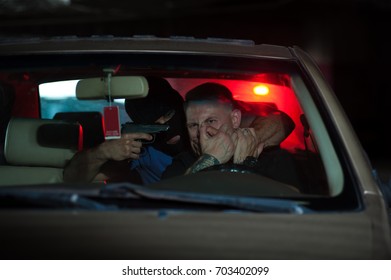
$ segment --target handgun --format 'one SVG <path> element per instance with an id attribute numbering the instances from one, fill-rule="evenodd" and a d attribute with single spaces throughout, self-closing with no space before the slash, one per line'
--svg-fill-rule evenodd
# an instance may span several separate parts
<path id="1" fill-rule="evenodd" d="M 152 140 L 146 140 L 142 139 L 141 142 L 144 144 L 150 144 L 154 142 L 156 137 L 156 134 L 162 132 L 168 131 L 169 127 L 169 125 L 165 124 L 138 124 L 130 122 L 127 122 L 121 125 L 121 132 L 122 134 L 131 133 L 136 133 L 140 132 L 145 133 L 152 135 Z"/>

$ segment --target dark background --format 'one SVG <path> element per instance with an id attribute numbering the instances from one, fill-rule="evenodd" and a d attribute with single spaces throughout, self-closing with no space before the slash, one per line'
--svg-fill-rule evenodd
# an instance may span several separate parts
<path id="1" fill-rule="evenodd" d="M 70 36 L 113 35 L 118 36 L 153 35 L 161 37 L 176 36 L 190 36 L 198 38 L 206 38 L 210 37 L 253 40 L 258 44 L 264 43 L 290 46 L 298 45 L 312 55 L 329 81 L 352 123 L 363 145 L 375 167 L 379 169 L 381 176 L 388 180 L 391 173 L 391 148 L 387 135 L 390 119 L 389 64 L 391 60 L 388 50 L 391 33 L 391 1 L 385 0 L 223 0 L 143 0 L 137 1 L 99 0 L 0 0 L 0 37 L 41 36 Z"/>

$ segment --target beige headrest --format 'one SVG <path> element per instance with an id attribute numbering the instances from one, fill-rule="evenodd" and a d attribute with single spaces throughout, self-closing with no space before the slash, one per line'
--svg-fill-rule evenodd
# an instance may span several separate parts
<path id="1" fill-rule="evenodd" d="M 47 119 L 19 118 L 12 118 L 9 123 L 7 128 L 4 151 L 5 157 L 8 163 L 12 165 L 33 166 L 59 167 L 62 168 L 82 146 L 82 129 L 79 124 L 66 122 L 61 120 Z"/>

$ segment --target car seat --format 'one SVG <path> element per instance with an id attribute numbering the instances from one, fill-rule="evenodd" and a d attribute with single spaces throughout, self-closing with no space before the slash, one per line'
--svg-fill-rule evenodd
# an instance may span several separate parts
<path id="1" fill-rule="evenodd" d="M 82 130 L 79 124 L 67 122 L 59 120 L 23 118 L 11 118 L 8 125 L 5 140 L 4 154 L 8 165 L 0 165 L 0 185 L 14 185 L 54 183 L 63 182 L 63 169 L 67 163 L 82 146 Z"/>
<path id="2" fill-rule="evenodd" d="M 105 141 L 104 134 L 103 117 L 100 112 L 59 112 L 54 115 L 54 119 L 80 123 L 82 127 L 83 131 L 83 149 L 87 149 L 96 146 Z"/>

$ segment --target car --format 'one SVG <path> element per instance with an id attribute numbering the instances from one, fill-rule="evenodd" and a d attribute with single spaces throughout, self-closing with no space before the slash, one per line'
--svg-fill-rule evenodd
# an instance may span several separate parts
<path id="1" fill-rule="evenodd" d="M 308 53 L 300 47 L 257 44 L 251 41 L 210 38 L 135 36 L 131 37 L 94 36 L 86 37 L 30 38 L 2 40 L 0 47 L 0 71 L 2 118 L 2 162 L 0 168 L 0 215 L 2 247 L 0 253 L 2 259 L 247 259 L 387 259 L 391 258 L 390 209 L 390 186 L 380 180 L 373 168 L 335 94 L 317 65 Z M 124 100 L 145 98 L 149 93 L 148 77 L 164 78 L 184 99 L 187 92 L 200 84 L 211 82 L 223 85 L 231 91 L 235 99 L 248 106 L 250 111 L 260 115 L 273 111 L 285 112 L 294 122 L 294 129 L 279 145 L 292 159 L 302 183 L 300 187 L 286 183 L 279 176 L 269 177 L 243 165 L 219 165 L 213 169 L 161 179 L 147 185 L 126 180 L 113 181 L 73 182 L 64 179 L 64 170 L 76 156 L 121 135 L 120 125 L 133 122 L 126 113 Z M 159 131 L 150 131 L 158 140 Z"/>

